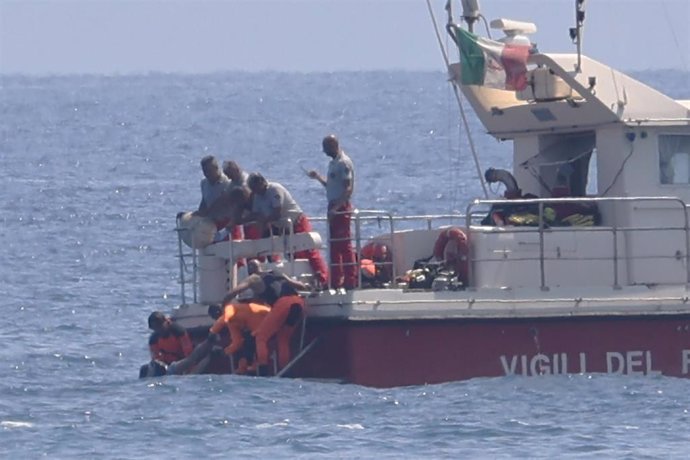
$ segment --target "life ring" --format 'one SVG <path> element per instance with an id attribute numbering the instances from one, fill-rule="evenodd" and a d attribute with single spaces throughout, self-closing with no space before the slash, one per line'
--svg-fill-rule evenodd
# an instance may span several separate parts
<path id="1" fill-rule="evenodd" d="M 457 227 L 450 227 L 442 231 L 436 240 L 433 251 L 433 256 L 438 260 L 446 261 L 450 268 L 454 269 L 459 280 L 466 284 L 468 280 L 469 262 L 469 246 L 467 236 L 463 230 Z"/>

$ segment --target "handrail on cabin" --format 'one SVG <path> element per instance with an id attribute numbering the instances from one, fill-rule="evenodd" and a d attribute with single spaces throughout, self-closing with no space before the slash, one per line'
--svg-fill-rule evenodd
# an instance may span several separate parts
<path id="1" fill-rule="evenodd" d="M 576 203 L 587 204 L 604 202 L 611 203 L 671 202 L 680 205 L 684 216 L 684 222 L 683 227 L 663 227 L 657 226 L 653 228 L 637 227 L 621 228 L 614 225 L 610 227 L 614 246 L 613 253 L 614 287 L 618 287 L 618 253 L 617 234 L 621 231 L 677 230 L 683 230 L 685 234 L 685 251 L 686 283 L 690 284 L 690 223 L 688 219 L 688 205 L 681 198 L 670 196 L 634 196 L 630 197 L 572 197 L 519 199 L 507 200 L 503 199 L 494 200 L 477 199 L 467 205 L 465 228 L 469 234 L 476 207 L 482 205 L 507 204 L 538 204 L 538 227 L 540 243 L 539 259 L 540 267 L 540 281 L 542 290 L 547 290 L 545 272 L 544 241 L 544 232 L 547 227 L 544 217 L 544 206 L 550 204 Z M 471 258 L 471 245 L 470 247 L 470 260 L 468 274 L 468 286 L 472 286 L 473 275 L 472 262 L 477 260 Z M 586 228 L 569 227 L 570 231 L 580 231 Z M 609 227 L 598 227 L 598 231 L 609 231 Z"/>
<path id="2" fill-rule="evenodd" d="M 576 197 L 519 199 L 511 200 L 500 199 L 492 200 L 478 199 L 468 204 L 466 214 L 442 214 L 397 216 L 382 210 L 351 210 L 354 219 L 355 229 L 352 239 L 357 255 L 368 241 L 372 241 L 376 237 L 363 237 L 362 228 L 365 224 L 374 222 L 380 225 L 384 222 L 388 223 L 388 241 L 391 251 L 391 261 L 383 263 L 392 266 L 391 274 L 393 283 L 397 277 L 395 260 L 398 253 L 394 236 L 397 224 L 404 222 L 424 222 L 427 230 L 435 228 L 434 224 L 440 220 L 464 220 L 464 225 L 468 233 L 487 231 L 480 228 L 472 227 L 479 218 L 485 215 L 485 210 L 479 211 L 477 207 L 498 204 L 537 204 L 539 222 L 536 230 L 539 234 L 539 246 L 540 284 L 542 289 L 548 290 L 545 262 L 550 259 L 545 256 L 544 235 L 550 230 L 544 218 L 544 207 L 552 204 L 575 203 L 612 203 L 616 204 L 629 203 L 656 202 L 679 204 L 685 220 L 683 226 L 625 227 L 616 225 L 591 227 L 558 227 L 559 231 L 577 231 L 612 232 L 613 254 L 611 258 L 613 265 L 613 281 L 615 289 L 619 287 L 619 264 L 621 259 L 618 253 L 618 241 L 620 233 L 671 230 L 683 231 L 685 235 L 685 248 L 686 282 L 690 285 L 690 234 L 689 205 L 677 197 Z M 179 253 L 182 303 L 186 303 L 185 279 L 186 266 L 181 239 L 178 231 L 178 249 Z M 194 303 L 197 301 L 197 250 L 192 250 L 192 278 Z M 472 248 L 470 248 L 468 279 L 468 287 L 473 287 L 473 263 L 482 261 L 472 257 Z M 289 250 L 293 230 L 288 218 L 286 228 L 284 250 Z M 503 232 L 523 232 L 531 227 L 505 226 L 501 228 Z M 316 217 L 311 220 L 317 222 L 327 222 L 327 217 Z M 291 273 L 294 274 L 294 257 L 290 257 Z M 361 270 L 357 270 L 361 287 Z M 332 267 L 330 259 L 328 267 Z M 359 267 L 359 261 L 354 262 Z"/>
<path id="3" fill-rule="evenodd" d="M 366 242 L 373 241 L 375 237 L 362 237 L 362 223 L 375 222 L 381 224 L 384 220 L 389 224 L 387 243 L 390 248 L 392 257 L 391 261 L 380 263 L 383 265 L 387 265 L 391 267 L 391 283 L 398 277 L 395 261 L 397 251 L 395 239 L 393 236 L 396 230 L 396 223 L 405 222 L 413 222 L 422 221 L 426 223 L 426 229 L 431 231 L 434 227 L 433 222 L 443 219 L 451 222 L 456 219 L 460 223 L 466 216 L 459 214 L 436 214 L 401 216 L 395 216 L 390 211 L 378 210 L 355 209 L 351 211 L 338 212 L 337 214 L 342 214 L 351 213 L 353 217 L 355 229 L 354 234 L 349 240 L 353 242 L 354 250 L 357 255 L 361 254 L 361 250 L 366 244 Z M 362 286 L 362 272 L 358 269 L 358 285 Z M 311 220 L 318 222 L 326 222 L 328 218 L 318 217 Z M 333 242 L 343 240 L 331 238 L 329 234 L 327 239 L 330 245 Z M 328 251 L 329 262 L 328 265 L 332 271 L 333 266 L 330 256 L 330 251 Z M 358 267 L 360 262 L 357 260 L 353 263 L 346 263 L 342 265 L 355 265 Z"/>

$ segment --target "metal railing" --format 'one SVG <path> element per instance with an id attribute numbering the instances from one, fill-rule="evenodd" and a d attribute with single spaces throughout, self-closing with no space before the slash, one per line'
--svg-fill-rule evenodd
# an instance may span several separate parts
<path id="1" fill-rule="evenodd" d="M 179 277 L 181 301 L 183 305 L 187 304 L 187 285 L 192 284 L 192 303 L 198 303 L 199 257 L 199 249 L 187 248 L 183 241 L 181 232 L 187 231 L 181 228 L 178 221 L 175 230 L 178 237 L 178 256 L 180 273 Z M 290 275 L 295 275 L 295 261 L 294 252 L 300 252 L 291 250 L 295 245 L 293 240 L 294 230 L 293 221 L 289 218 L 278 220 L 277 225 L 269 227 L 268 237 L 283 236 L 283 243 L 280 247 L 272 246 L 266 253 L 256 254 L 260 257 L 276 254 L 283 254 L 287 260 Z M 234 287 L 237 281 L 236 276 L 236 267 L 237 259 L 233 253 L 233 245 L 229 244 L 227 260 L 233 261 L 233 265 L 228 267 L 230 287 Z M 250 225 L 255 222 L 248 222 L 241 225 Z M 276 229 L 280 229 L 280 233 L 275 232 Z M 228 236 L 231 240 L 231 232 Z"/>
<path id="2" fill-rule="evenodd" d="M 545 220 L 544 211 L 547 206 L 573 203 L 577 204 L 610 203 L 614 204 L 651 202 L 670 203 L 677 204 L 683 216 L 683 226 L 667 226 L 657 225 L 645 227 L 641 226 L 626 227 L 618 226 L 614 223 L 609 226 L 553 226 L 561 231 L 572 232 L 610 232 L 612 236 L 612 257 L 590 257 L 586 260 L 612 260 L 614 287 L 619 289 L 619 265 L 621 259 L 640 259 L 645 258 L 640 256 L 635 257 L 628 254 L 621 258 L 618 249 L 619 234 L 626 234 L 638 232 L 683 231 L 685 235 L 685 249 L 684 254 L 686 275 L 686 283 L 690 283 L 690 229 L 688 219 L 688 207 L 682 199 L 675 197 L 602 197 L 564 198 L 545 198 L 506 200 L 476 200 L 468 205 L 465 226 L 467 232 L 483 232 L 479 229 L 471 229 L 473 220 L 478 212 L 474 209 L 481 205 L 485 206 L 500 205 L 537 205 L 538 213 L 538 223 L 536 227 L 539 237 L 539 248 L 538 257 L 528 257 L 514 260 L 539 260 L 540 286 L 543 290 L 547 290 L 545 265 L 548 260 L 556 260 L 545 256 L 544 243 L 545 233 L 551 231 L 551 225 Z M 473 264 L 483 261 L 472 256 L 472 247 L 470 244 L 470 259 L 468 275 L 468 286 L 474 286 Z M 505 233 L 512 232 L 524 232 L 527 227 L 504 226 L 501 230 Z M 561 257 L 557 260 L 584 260 L 582 259 L 570 259 Z M 664 256 L 650 256 L 656 260 Z M 667 258 L 676 258 L 679 256 L 675 255 Z"/>
<path id="3" fill-rule="evenodd" d="M 268 237 L 279 236 L 283 236 L 283 242 L 282 247 L 276 247 L 272 245 L 270 249 L 264 253 L 257 254 L 258 257 L 267 257 L 276 254 L 282 254 L 288 259 L 290 266 L 290 274 L 293 275 L 295 270 L 294 263 L 294 253 L 289 249 L 293 247 L 294 226 L 292 219 L 288 218 L 284 218 L 276 221 L 276 225 L 272 225 L 268 227 Z M 233 261 L 233 266 L 229 267 L 229 283 L 231 288 L 235 287 L 237 282 L 235 269 L 239 258 L 236 258 L 233 252 L 233 245 L 229 244 L 228 260 Z M 254 222 L 246 222 L 240 226 L 256 224 Z M 275 233 L 276 229 L 280 233 Z"/>
<path id="4" fill-rule="evenodd" d="M 624 260 L 651 258 L 683 258 L 685 262 L 685 281 L 690 285 L 690 230 L 687 205 L 678 197 L 602 197 L 568 198 L 563 197 L 508 200 L 476 200 L 468 205 L 466 214 L 451 214 L 396 216 L 385 210 L 351 210 L 353 230 L 350 240 L 357 258 L 354 262 L 348 262 L 343 265 L 356 265 L 359 286 L 363 286 L 359 258 L 363 247 L 371 241 L 381 241 L 390 248 L 390 260 L 379 262 L 381 266 L 390 267 L 390 287 L 396 287 L 398 250 L 395 235 L 403 227 L 407 230 L 422 229 L 429 230 L 440 228 L 441 224 L 463 226 L 468 235 L 496 232 L 496 226 L 476 226 L 487 213 L 487 209 L 495 205 L 511 206 L 532 205 L 537 209 L 537 224 L 533 227 L 504 225 L 500 227 L 501 233 L 538 233 L 538 250 L 534 255 L 528 254 L 524 257 L 513 257 L 508 261 L 537 261 L 539 266 L 539 285 L 544 290 L 548 290 L 547 267 L 548 261 L 611 260 L 614 288 L 620 288 L 620 264 Z M 674 206 L 665 210 L 673 210 L 677 207 L 683 218 L 683 225 L 621 226 L 616 224 L 585 226 L 555 226 L 548 222 L 544 214 L 546 207 L 567 204 L 592 204 L 611 203 L 615 205 L 641 203 L 645 202 L 670 203 Z M 610 256 L 569 257 L 560 255 L 556 258 L 546 255 L 544 238 L 555 230 L 559 232 L 601 232 L 610 234 Z M 662 231 L 684 231 L 684 254 L 643 256 L 628 252 L 621 254 L 619 248 L 621 235 Z M 185 285 L 191 282 L 193 286 L 193 301 L 197 303 L 198 287 L 198 251 L 185 252 L 178 228 L 178 243 L 182 304 L 187 303 Z M 272 248 L 271 251 L 284 253 L 290 265 L 290 274 L 295 275 L 294 254 L 290 253 L 294 231 L 292 222 L 288 219 L 282 222 L 284 243 L 282 248 Z M 468 262 L 468 273 L 467 288 L 475 287 L 475 264 L 492 261 L 496 259 L 480 259 L 475 256 L 470 243 Z M 328 238 L 326 252 L 331 273 L 334 265 L 330 258 L 329 245 L 344 240 Z M 326 223 L 326 233 L 328 233 L 328 217 L 318 217 L 310 219 L 314 224 Z M 234 260 L 231 243 L 228 258 Z M 431 256 L 433 248 L 432 244 L 428 252 Z"/>
<path id="5" fill-rule="evenodd" d="M 335 214 L 351 214 L 354 227 L 354 232 L 351 238 L 331 238 L 327 224 L 328 242 L 328 248 L 334 242 L 339 242 L 349 240 L 353 246 L 356 256 L 356 261 L 342 263 L 343 268 L 353 265 L 357 267 L 358 286 L 362 286 L 362 272 L 360 268 L 360 256 L 363 248 L 372 241 L 384 242 L 390 248 L 391 260 L 375 263 L 381 266 L 390 268 L 391 277 L 389 287 L 396 287 L 394 282 L 398 277 L 396 259 L 397 250 L 394 235 L 401 223 L 409 223 L 416 224 L 404 230 L 424 229 L 431 230 L 438 221 L 446 221 L 449 225 L 455 222 L 461 223 L 465 221 L 465 215 L 459 214 L 420 215 L 402 216 L 396 216 L 388 211 L 380 210 L 365 210 L 355 209 L 351 211 L 341 212 Z M 388 226 L 387 230 L 376 233 L 363 231 L 363 228 L 369 224 L 375 224 L 380 231 L 384 223 Z M 328 264 L 331 274 L 335 265 L 330 257 L 330 250 L 327 250 Z M 318 217 L 311 220 L 315 222 L 329 222 L 327 217 Z M 432 247 L 429 247 L 429 256 L 432 252 Z"/>
<path id="6" fill-rule="evenodd" d="M 192 286 L 192 294 L 193 302 L 197 303 L 197 276 L 198 272 L 197 255 L 197 250 L 192 248 L 189 249 L 190 252 L 186 252 L 181 233 L 184 230 L 180 228 L 180 215 L 177 216 L 176 223 L 176 228 L 174 229 L 178 238 L 178 255 L 180 274 L 179 282 L 181 291 L 181 305 L 187 305 L 186 290 L 186 284 L 191 282 Z M 191 280 L 189 277 L 191 274 Z"/>

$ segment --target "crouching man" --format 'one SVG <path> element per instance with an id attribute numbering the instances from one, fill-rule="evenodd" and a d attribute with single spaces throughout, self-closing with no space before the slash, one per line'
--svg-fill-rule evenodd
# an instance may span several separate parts
<path id="1" fill-rule="evenodd" d="M 225 327 L 229 331 L 230 343 L 224 350 L 226 356 L 238 358 L 237 366 L 231 370 L 236 374 L 244 374 L 248 372 L 249 366 L 253 364 L 256 347 L 253 335 L 270 311 L 268 306 L 258 303 L 233 301 L 224 303 L 222 307 L 213 305 L 209 307 L 208 314 L 216 321 L 210 329 L 210 334 L 220 334 Z"/>
<path id="2" fill-rule="evenodd" d="M 305 304 L 298 291 L 312 291 L 312 287 L 291 278 L 284 274 L 272 271 L 263 271 L 258 261 L 252 259 L 247 266 L 251 275 L 236 286 L 225 298 L 223 304 L 230 305 L 235 296 L 251 288 L 256 302 L 270 307 L 257 327 L 252 328 L 252 334 L 255 339 L 258 369 L 259 375 L 269 375 L 269 351 L 268 342 L 275 336 L 277 341 L 278 361 L 279 370 L 284 368 L 291 360 L 290 341 L 302 317 Z"/>

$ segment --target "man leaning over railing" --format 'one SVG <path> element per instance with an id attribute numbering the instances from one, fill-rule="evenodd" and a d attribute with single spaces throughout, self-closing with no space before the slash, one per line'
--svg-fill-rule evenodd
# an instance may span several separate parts
<path id="1" fill-rule="evenodd" d="M 248 185 L 252 193 L 252 211 L 247 218 L 256 221 L 260 229 L 268 232 L 272 227 L 281 230 L 282 222 L 292 221 L 292 233 L 307 233 L 313 231 L 310 221 L 285 187 L 276 182 L 268 182 L 260 173 L 252 173 L 248 180 Z M 307 258 L 319 287 L 325 286 L 328 280 L 328 269 L 318 249 L 308 249 L 294 253 L 294 258 Z"/>

